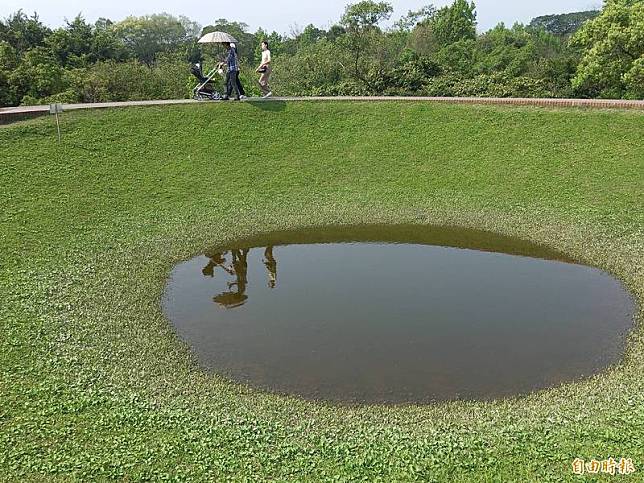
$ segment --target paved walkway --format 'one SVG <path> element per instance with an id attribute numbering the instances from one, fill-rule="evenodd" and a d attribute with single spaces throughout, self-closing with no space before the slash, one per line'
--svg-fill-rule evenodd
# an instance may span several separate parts
<path id="1" fill-rule="evenodd" d="M 402 101 L 471 104 L 520 105 L 547 107 L 569 107 L 615 109 L 629 109 L 644 110 L 644 101 L 630 100 L 573 99 L 523 98 L 489 98 L 467 97 L 413 97 L 373 96 L 368 97 L 352 96 L 338 96 L 336 97 L 274 97 L 270 99 L 249 99 L 242 102 L 302 102 L 325 101 Z M 65 111 L 138 106 L 152 106 L 199 103 L 212 103 L 212 101 L 197 101 L 190 99 L 179 99 L 177 100 L 160 100 L 73 104 L 65 104 L 63 107 Z M 48 104 L 38 106 L 27 106 L 0 108 L 0 121 L 9 121 L 20 118 L 37 116 L 46 114 L 50 111 Z"/>

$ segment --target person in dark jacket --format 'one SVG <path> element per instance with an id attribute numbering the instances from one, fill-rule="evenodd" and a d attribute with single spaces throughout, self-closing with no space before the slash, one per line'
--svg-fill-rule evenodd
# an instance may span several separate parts
<path id="1" fill-rule="evenodd" d="M 227 49 L 227 55 L 224 61 L 219 65 L 221 66 L 225 64 L 227 66 L 226 85 L 226 92 L 222 99 L 223 100 L 228 100 L 234 90 L 236 94 L 235 96 L 235 100 L 240 100 L 240 93 L 238 84 L 239 64 L 237 54 L 231 43 L 225 43 L 223 44 Z"/>
<path id="2" fill-rule="evenodd" d="M 237 77 L 237 87 L 240 94 L 240 99 L 245 99 L 247 98 L 245 90 L 241 82 L 241 79 L 239 75 Z M 239 54 L 237 49 L 236 44 L 232 43 L 231 45 L 233 49 L 234 49 L 238 59 L 239 59 Z"/>

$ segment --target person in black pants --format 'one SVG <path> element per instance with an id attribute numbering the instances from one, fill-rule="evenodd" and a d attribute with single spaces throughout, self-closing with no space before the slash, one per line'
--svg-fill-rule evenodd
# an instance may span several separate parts
<path id="1" fill-rule="evenodd" d="M 240 76 L 238 70 L 237 80 L 236 84 L 237 84 L 238 91 L 241 99 L 245 99 L 247 98 L 245 90 L 241 82 Z M 238 51 L 235 44 L 233 44 L 235 43 L 231 44 L 232 49 L 234 50 L 237 57 L 239 60 L 239 56 Z"/>
<path id="2" fill-rule="evenodd" d="M 238 84 L 239 65 L 236 52 L 231 43 L 224 43 L 228 51 L 227 57 L 222 64 L 225 63 L 227 67 L 226 86 L 226 92 L 222 99 L 227 101 L 234 90 L 236 94 L 235 96 L 235 100 L 240 100 L 240 92 Z"/>

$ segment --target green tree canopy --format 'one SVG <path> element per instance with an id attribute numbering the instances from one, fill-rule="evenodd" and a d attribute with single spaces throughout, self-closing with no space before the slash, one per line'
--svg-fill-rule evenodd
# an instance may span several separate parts
<path id="1" fill-rule="evenodd" d="M 16 94 L 14 89 L 10 82 L 10 75 L 12 70 L 15 69 L 19 62 L 16 50 L 6 41 L 0 41 L 0 106 L 13 105 L 16 101 Z"/>
<path id="2" fill-rule="evenodd" d="M 375 58 L 368 58 L 368 54 L 374 54 L 383 38 L 382 33 L 378 25 L 383 21 L 389 19 L 393 11 L 391 4 L 384 2 L 376 2 L 369 0 L 366 0 L 347 6 L 340 22 L 347 32 L 338 39 L 341 46 L 350 58 L 350 70 L 352 77 L 371 87 L 368 73 Z"/>
<path id="3" fill-rule="evenodd" d="M 348 5 L 341 20 L 341 24 L 350 32 L 362 32 L 376 28 L 382 21 L 389 19 L 393 11 L 393 7 L 388 2 L 375 2 L 371 0 L 364 0 L 357 3 Z"/>
<path id="4" fill-rule="evenodd" d="M 312 24 L 308 24 L 304 29 L 301 34 L 298 35 L 295 40 L 302 46 L 307 45 L 313 44 L 326 37 L 327 32 L 325 30 L 317 28 Z"/>
<path id="5" fill-rule="evenodd" d="M 581 95 L 619 98 L 623 96 L 639 98 L 644 96 L 644 88 L 642 70 L 644 63 L 644 0 L 607 0 L 601 14 L 597 18 L 586 23 L 572 38 L 572 44 L 582 48 L 582 58 L 572 84 Z"/>
<path id="6" fill-rule="evenodd" d="M 474 2 L 469 3 L 465 0 L 455 0 L 453 4 L 439 9 L 431 19 L 432 29 L 434 35 L 440 46 L 446 46 L 464 40 L 472 40 L 476 39 L 476 14 Z"/>
<path id="7" fill-rule="evenodd" d="M 198 30 L 195 24 L 184 18 L 179 18 L 163 13 L 153 15 L 137 17 L 131 16 L 111 26 L 113 30 L 126 46 L 131 49 L 135 56 L 141 61 L 149 65 L 154 62 L 157 54 L 181 48 L 194 40 L 193 36 Z"/>
<path id="8" fill-rule="evenodd" d="M 327 32 L 327 39 L 333 42 L 337 40 L 339 38 L 346 34 L 346 30 L 342 25 L 336 24 L 331 26 Z"/>
<path id="9" fill-rule="evenodd" d="M 37 47 L 25 53 L 19 66 L 11 72 L 10 77 L 11 84 L 16 90 L 17 95 L 21 98 L 25 96 L 31 97 L 35 99 L 42 98 L 64 91 L 66 87 L 65 71 L 51 51 L 44 47 Z"/>
<path id="10" fill-rule="evenodd" d="M 595 9 L 589 11 L 577 12 L 555 15 L 547 15 L 534 18 L 529 25 L 532 29 L 541 29 L 554 35 L 563 36 L 568 36 L 577 32 L 586 21 L 596 18 L 601 13 Z"/>
<path id="11" fill-rule="evenodd" d="M 410 31 L 419 25 L 429 22 L 437 12 L 433 5 L 427 5 L 416 11 L 410 11 L 396 22 L 394 26 L 397 29 L 401 31 Z"/>
<path id="12" fill-rule="evenodd" d="M 86 22 L 82 16 L 78 15 L 72 22 L 66 21 L 66 27 L 55 30 L 46 40 L 46 44 L 56 56 L 63 66 L 68 66 L 77 67 L 85 65 L 90 61 L 90 57 L 94 41 L 94 29 L 92 25 Z"/>
<path id="13" fill-rule="evenodd" d="M 94 23 L 94 35 L 92 41 L 92 46 L 91 50 L 92 56 L 92 61 L 114 60 L 119 61 L 123 61 L 132 57 L 131 53 L 120 38 L 117 35 L 113 27 L 113 22 L 108 19 L 100 18 Z"/>
<path id="14" fill-rule="evenodd" d="M 51 30 L 42 23 L 35 12 L 30 18 L 20 9 L 0 23 L 0 41 L 5 41 L 14 48 L 19 56 L 33 48 L 44 45 L 45 38 L 51 34 Z"/>

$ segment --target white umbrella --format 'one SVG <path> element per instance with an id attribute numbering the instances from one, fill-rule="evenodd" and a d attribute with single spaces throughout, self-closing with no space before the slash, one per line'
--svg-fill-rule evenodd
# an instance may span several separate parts
<path id="1" fill-rule="evenodd" d="M 236 39 L 230 35 L 224 32 L 215 31 L 210 33 L 205 34 L 197 43 L 237 43 Z"/>

